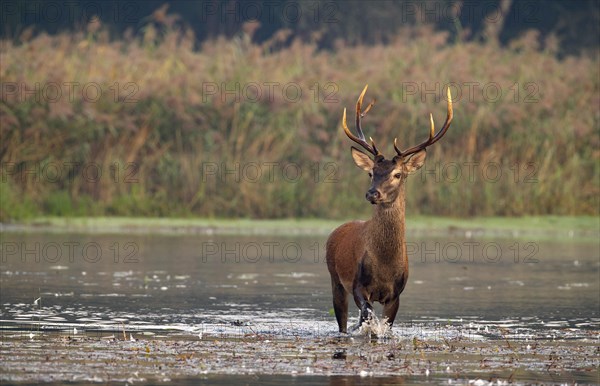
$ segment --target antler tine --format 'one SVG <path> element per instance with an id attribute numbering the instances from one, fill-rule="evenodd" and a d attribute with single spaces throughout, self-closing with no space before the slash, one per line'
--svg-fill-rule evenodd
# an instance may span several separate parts
<path id="1" fill-rule="evenodd" d="M 362 103 L 366 93 L 369 86 L 367 84 L 356 101 L 356 130 L 358 133 L 358 137 L 364 141 L 365 140 L 365 134 L 363 133 L 360 119 L 364 117 L 371 109 L 375 103 L 375 99 L 372 100 L 364 111 L 362 111 Z"/>
<path id="2" fill-rule="evenodd" d="M 345 134 L 353 141 L 360 145 L 366 150 L 375 156 L 377 156 L 380 154 L 376 147 L 372 138 L 370 138 L 371 146 L 366 140 L 364 134 L 361 127 L 361 118 L 370 110 L 374 103 L 374 101 L 370 103 L 367 107 L 364 112 L 361 112 L 362 103 L 368 87 L 366 84 L 357 101 L 356 106 L 356 129 L 358 133 L 358 137 L 351 133 L 347 125 L 346 112 L 345 108 L 343 114 L 343 119 L 342 123 Z"/>
<path id="3" fill-rule="evenodd" d="M 369 104 L 365 110 L 361 113 L 361 118 L 365 116 L 373 106 L 375 104 L 376 100 L 377 99 L 373 99 Z"/>
<path id="4" fill-rule="evenodd" d="M 365 137 L 361 127 L 361 118 L 364 114 L 361 114 L 361 109 L 364 96 L 365 95 L 368 88 L 368 83 L 364 88 L 359 97 L 356 104 L 356 120 L 355 122 L 357 131 L 360 139 L 365 140 Z"/>
<path id="5" fill-rule="evenodd" d="M 375 155 L 379 155 L 380 154 L 378 150 L 375 145 L 374 141 L 371 136 L 370 138 L 369 136 L 370 142 L 371 140 L 371 145 L 375 153 Z"/>
<path id="6" fill-rule="evenodd" d="M 402 156 L 402 152 L 401 151 L 397 146 L 397 138 L 394 138 L 394 148 L 398 155 L 401 156 Z"/>
<path id="7" fill-rule="evenodd" d="M 441 130 L 436 134 L 432 114 L 430 114 L 430 118 L 431 126 L 428 140 L 418 145 L 412 147 L 404 151 L 399 150 L 396 145 L 396 140 L 394 143 L 394 147 L 397 152 L 399 156 L 406 156 L 417 152 L 424 149 L 433 144 L 443 137 L 446 133 L 448 129 L 453 118 L 452 99 L 450 89 L 448 86 L 447 93 L 447 115 L 446 120 Z"/>

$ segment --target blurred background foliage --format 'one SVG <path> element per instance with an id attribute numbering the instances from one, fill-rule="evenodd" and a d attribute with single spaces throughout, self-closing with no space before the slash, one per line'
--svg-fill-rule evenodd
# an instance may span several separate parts
<path id="1" fill-rule="evenodd" d="M 599 7 L 595 1 L 502 2 L 473 3 L 441 1 L 315 1 L 299 2 L 189 1 L 67 2 L 54 10 L 44 1 L 4 2 L 2 10 L 0 133 L 0 221 L 8 221 L 43 215 L 76 216 L 100 215 L 238 217 L 261 218 L 302 217 L 340 218 L 369 215 L 370 207 L 364 199 L 369 178 L 354 166 L 349 154 L 350 141 L 341 133 L 340 120 L 344 106 L 351 110 L 364 84 L 369 83 L 368 99 L 378 99 L 362 127 L 391 156 L 394 136 L 406 147 L 426 138 L 430 111 L 440 127 L 445 115 L 445 85 L 452 84 L 456 117 L 447 136 L 429 151 L 426 166 L 408 181 L 408 213 L 459 216 L 549 214 L 598 214 L 600 90 L 598 29 Z"/>

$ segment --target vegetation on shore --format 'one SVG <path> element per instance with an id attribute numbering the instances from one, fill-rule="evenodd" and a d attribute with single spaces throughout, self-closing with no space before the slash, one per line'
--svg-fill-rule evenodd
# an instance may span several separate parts
<path id="1" fill-rule="evenodd" d="M 430 149 L 425 167 L 409 180 L 407 190 L 408 215 L 481 216 L 561 215 L 597 215 L 599 204 L 600 152 L 598 103 L 600 99 L 599 55 L 557 57 L 555 40 L 540 41 L 534 30 L 502 47 L 492 35 L 482 42 L 450 42 L 447 34 L 424 25 L 401 29 L 389 44 L 347 45 L 341 40 L 333 50 L 319 50 L 316 43 L 290 39 L 284 30 L 265 43 L 253 43 L 251 25 L 233 39 L 218 38 L 204 42 L 197 50 L 192 32 L 149 25 L 141 36 L 127 36 L 113 41 L 97 19 L 84 31 L 51 36 L 44 34 L 17 43 L 7 40 L 0 41 L 2 100 L 0 104 L 1 167 L 0 194 L 0 222 L 47 216 L 149 216 L 279 218 L 300 217 L 341 218 L 368 216 L 371 209 L 364 199 L 369 179 L 354 166 L 349 153 L 350 143 L 339 126 L 344 106 L 351 111 L 359 92 L 368 83 L 367 101 L 376 97 L 376 105 L 363 122 L 363 128 L 389 157 L 393 140 L 396 136 L 404 148 L 426 138 L 431 112 L 439 128 L 445 115 L 445 86 L 451 85 L 456 117 L 445 139 Z"/>
<path id="2" fill-rule="evenodd" d="M 321 236 L 325 237 L 345 220 L 301 219 L 278 219 L 262 220 L 250 219 L 178 218 L 117 217 L 42 217 L 28 220 L 24 220 L 17 224 L 7 224 L 2 227 L 3 231 L 13 232 L 107 234 L 139 234 L 186 235 L 194 234 L 203 235 L 220 235 Z M 423 235 L 445 237 L 530 239 L 534 237 L 538 240 L 597 241 L 597 236 L 600 232 L 600 223 L 597 217 L 587 216 L 543 216 L 513 217 L 481 217 L 468 219 L 430 216 L 411 216 L 406 219 L 409 234 L 413 236 Z"/>

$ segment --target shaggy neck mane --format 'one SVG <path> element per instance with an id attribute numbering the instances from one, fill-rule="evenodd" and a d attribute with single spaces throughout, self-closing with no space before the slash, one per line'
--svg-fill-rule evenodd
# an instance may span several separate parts
<path id="1" fill-rule="evenodd" d="M 404 185 L 402 185 L 396 200 L 391 205 L 387 206 L 377 205 L 375 208 L 373 217 L 370 221 L 368 230 L 369 238 L 368 246 L 369 250 L 373 252 L 375 257 L 381 260 L 392 260 L 397 258 L 401 255 L 404 248 L 405 240 L 405 204 Z"/>

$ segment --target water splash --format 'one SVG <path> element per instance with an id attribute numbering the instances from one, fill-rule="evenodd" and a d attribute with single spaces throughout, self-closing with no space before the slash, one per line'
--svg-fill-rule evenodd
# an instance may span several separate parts
<path id="1" fill-rule="evenodd" d="M 391 326 L 389 322 L 387 317 L 380 319 L 371 311 L 370 314 L 366 321 L 363 322 L 358 331 L 358 335 L 364 335 L 368 337 L 375 337 L 379 339 L 391 336 Z"/>

